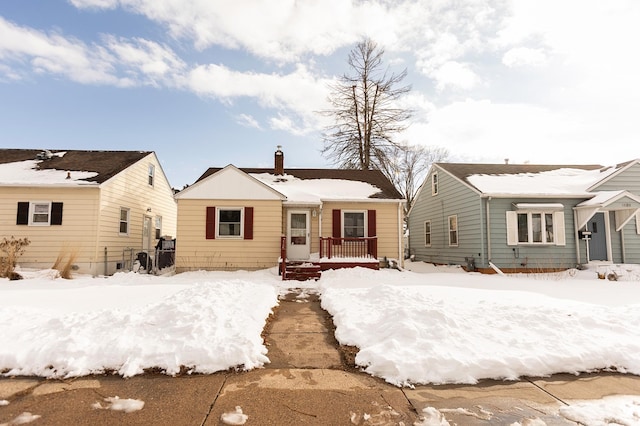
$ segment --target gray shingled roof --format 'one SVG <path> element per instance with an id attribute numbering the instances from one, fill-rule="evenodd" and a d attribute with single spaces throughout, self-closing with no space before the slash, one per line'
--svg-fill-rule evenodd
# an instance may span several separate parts
<path id="1" fill-rule="evenodd" d="M 314 179 L 334 179 L 365 182 L 378 188 L 382 191 L 373 195 L 369 198 L 384 199 L 403 199 L 403 197 L 381 171 L 377 170 L 335 169 L 302 169 L 293 168 L 289 169 L 285 169 L 285 174 L 293 176 L 299 179 L 307 180 Z M 242 171 L 248 174 L 274 173 L 273 168 L 238 168 Z M 196 182 L 201 180 L 221 170 L 223 168 L 209 168 Z"/>
<path id="2" fill-rule="evenodd" d="M 94 177 L 86 179 L 86 181 L 95 182 L 99 184 L 104 182 L 151 153 L 151 151 L 100 151 L 66 150 L 60 149 L 58 150 L 49 150 L 53 153 L 65 152 L 64 156 L 54 156 L 48 159 L 42 160 L 38 165 L 38 169 L 53 169 L 67 171 L 79 171 L 94 172 L 98 174 Z M 23 149 L 0 149 L 0 164 L 32 160 L 36 160 L 43 150 Z"/>

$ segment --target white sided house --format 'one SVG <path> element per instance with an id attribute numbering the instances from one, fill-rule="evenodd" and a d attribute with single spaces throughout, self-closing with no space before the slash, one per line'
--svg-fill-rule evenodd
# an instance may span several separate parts
<path id="1" fill-rule="evenodd" d="M 332 268 L 362 266 L 377 269 L 381 263 L 386 266 L 388 261 L 402 259 L 403 198 L 381 172 L 372 170 L 303 169 L 284 169 L 284 155 L 279 148 L 275 155 L 274 169 L 254 168 L 238 168 L 232 165 L 207 170 L 195 183 L 177 194 L 178 214 L 176 268 L 177 272 L 197 269 L 216 270 L 254 270 L 280 265 L 284 279 L 318 278 L 321 270 Z"/>
<path id="2" fill-rule="evenodd" d="M 456 264 L 483 271 L 527 272 L 560 270 L 578 266 L 627 263 L 640 263 L 640 159 L 608 167 L 596 165 L 471 164 L 457 163 L 435 163 L 417 194 L 408 217 L 410 253 L 418 260 L 439 264 Z"/>
<path id="3" fill-rule="evenodd" d="M 0 149 L 0 237 L 27 238 L 31 241 L 18 261 L 20 267 L 43 269 L 51 268 L 58 258 L 65 262 L 72 258 L 73 271 L 94 275 L 110 275 L 117 271 L 130 269 L 137 253 L 145 252 L 153 256 L 155 247 L 162 236 L 175 236 L 177 210 L 171 187 L 154 152 L 136 151 L 83 151 L 79 150 L 47 151 L 20 149 Z"/>

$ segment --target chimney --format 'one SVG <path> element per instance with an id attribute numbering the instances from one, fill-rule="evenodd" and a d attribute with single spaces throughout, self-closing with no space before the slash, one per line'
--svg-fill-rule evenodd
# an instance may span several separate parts
<path id="1" fill-rule="evenodd" d="M 275 161 L 274 174 L 277 175 L 283 175 L 284 173 L 284 155 L 281 149 L 283 147 L 279 144 L 275 153 Z"/>

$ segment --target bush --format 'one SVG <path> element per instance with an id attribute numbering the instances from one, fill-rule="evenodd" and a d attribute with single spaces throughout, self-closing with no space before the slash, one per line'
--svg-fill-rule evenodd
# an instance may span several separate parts
<path id="1" fill-rule="evenodd" d="M 26 238 L 18 239 L 12 236 L 9 239 L 5 237 L 0 243 L 0 278 L 21 279 L 20 275 L 14 272 L 17 260 L 24 252 L 26 246 L 30 245 L 30 241 Z"/>
<path id="2" fill-rule="evenodd" d="M 76 248 L 71 249 L 63 248 L 59 253 L 52 267 L 52 269 L 58 270 L 61 278 L 68 279 L 72 278 L 71 272 L 73 268 L 73 264 L 78 256 L 78 249 Z M 66 261 L 63 259 L 68 256 Z"/>

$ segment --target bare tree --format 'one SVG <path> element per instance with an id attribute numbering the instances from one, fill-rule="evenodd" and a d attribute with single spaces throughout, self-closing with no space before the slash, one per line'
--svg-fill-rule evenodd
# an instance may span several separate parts
<path id="1" fill-rule="evenodd" d="M 393 139 L 394 135 L 406 129 L 406 122 L 411 116 L 411 111 L 400 107 L 397 101 L 401 96 L 410 91 L 410 86 L 395 87 L 408 75 L 406 69 L 399 74 L 388 74 L 388 69 L 383 69 L 382 58 L 384 50 L 368 37 L 353 48 L 348 56 L 348 63 L 353 75 L 344 74 L 331 88 L 329 99 L 332 108 L 321 112 L 334 119 L 334 124 L 328 127 L 323 134 L 324 145 L 322 153 L 340 167 L 356 169 L 384 169 L 396 144 Z"/>
<path id="2" fill-rule="evenodd" d="M 413 203 L 418 188 L 433 163 L 447 161 L 450 152 L 445 148 L 433 146 L 411 145 L 404 143 L 394 146 L 388 161 L 382 171 L 404 197 L 406 199 L 405 214 L 407 213 Z"/>

